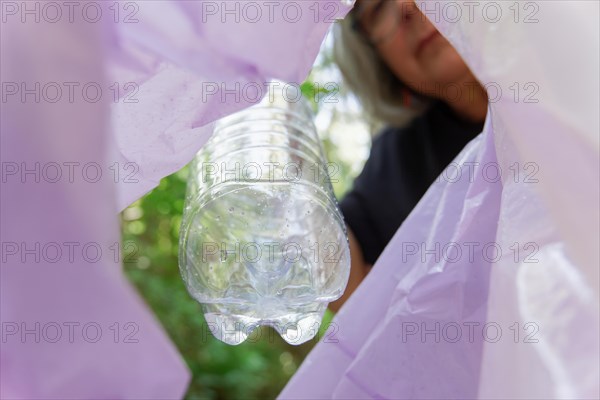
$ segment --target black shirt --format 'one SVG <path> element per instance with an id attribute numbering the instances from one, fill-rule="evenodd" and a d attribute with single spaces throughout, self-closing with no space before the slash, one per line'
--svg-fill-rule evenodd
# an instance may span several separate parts
<path id="1" fill-rule="evenodd" d="M 373 265 L 401 224 L 434 181 L 466 145 L 482 131 L 484 123 L 472 123 L 461 119 L 443 102 L 437 101 L 422 115 L 414 119 L 406 128 L 386 128 L 374 139 L 369 157 L 360 175 L 356 178 L 353 188 L 339 204 L 347 224 L 355 235 L 362 249 L 365 261 Z"/>

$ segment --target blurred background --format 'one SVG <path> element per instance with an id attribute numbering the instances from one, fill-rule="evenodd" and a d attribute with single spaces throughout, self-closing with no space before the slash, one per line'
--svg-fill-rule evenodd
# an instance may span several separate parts
<path id="1" fill-rule="evenodd" d="M 333 314 L 327 311 L 318 337 L 298 347 L 286 344 L 272 328 L 262 327 L 261 331 L 239 346 L 229 346 L 213 338 L 206 325 L 201 307 L 187 292 L 178 270 L 178 241 L 186 188 L 187 167 L 163 179 L 158 187 L 121 213 L 124 254 L 124 267 L 126 274 L 152 309 L 184 358 L 192 374 L 192 380 L 186 395 L 187 399 L 255 399 L 276 398 L 318 339 L 333 338 L 333 327 L 326 332 Z M 373 127 L 368 125 L 357 100 L 345 90 L 340 73 L 332 59 L 332 41 L 333 35 L 329 32 L 309 77 L 301 86 L 302 92 L 312 105 L 315 112 L 315 123 L 329 161 L 340 167 L 332 182 L 336 196 L 339 200 L 351 187 L 354 177 L 360 172 L 369 152 Z"/>

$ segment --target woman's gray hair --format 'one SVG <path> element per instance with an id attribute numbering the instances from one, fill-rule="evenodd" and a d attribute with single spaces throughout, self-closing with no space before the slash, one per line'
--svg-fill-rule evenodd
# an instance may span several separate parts
<path id="1" fill-rule="evenodd" d="M 333 29 L 334 38 L 333 57 L 341 72 L 345 83 L 349 88 L 359 99 L 365 111 L 371 119 L 371 126 L 385 125 L 399 127 L 405 126 L 415 117 L 423 113 L 430 104 L 417 95 L 411 97 L 411 101 L 414 105 L 409 108 L 403 105 L 402 92 L 408 88 L 401 82 L 377 53 L 376 49 L 367 42 L 352 26 L 352 15 L 350 14 L 336 23 Z"/>

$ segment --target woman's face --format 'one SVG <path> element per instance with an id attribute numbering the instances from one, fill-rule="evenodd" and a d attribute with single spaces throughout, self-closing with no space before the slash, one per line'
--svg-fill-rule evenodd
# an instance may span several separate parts
<path id="1" fill-rule="evenodd" d="M 412 0 L 358 0 L 359 18 L 363 30 L 367 31 L 375 42 L 375 46 L 381 57 L 400 80 L 416 91 L 434 97 L 438 97 L 433 92 L 439 83 L 443 88 L 445 84 L 463 82 L 473 75 L 457 52 L 420 11 Z"/>

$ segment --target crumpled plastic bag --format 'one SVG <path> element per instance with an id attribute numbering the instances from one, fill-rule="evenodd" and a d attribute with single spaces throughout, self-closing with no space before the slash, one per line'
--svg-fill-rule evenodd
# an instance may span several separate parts
<path id="1" fill-rule="evenodd" d="M 429 0 L 416 3 L 459 52 L 491 96 L 484 131 L 463 150 L 427 192 L 388 245 L 368 276 L 334 319 L 329 333 L 312 351 L 279 397 L 283 399 L 420 398 L 599 398 L 599 225 L 600 221 L 599 108 L 599 3 L 580 1 L 509 2 L 442 2 Z M 462 18 L 448 7 L 460 7 Z"/>

